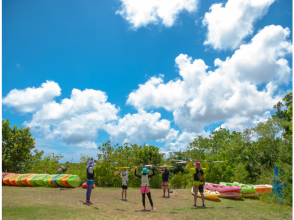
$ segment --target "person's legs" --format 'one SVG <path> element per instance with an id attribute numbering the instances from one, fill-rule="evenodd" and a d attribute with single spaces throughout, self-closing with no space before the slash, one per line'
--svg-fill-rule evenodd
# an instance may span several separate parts
<path id="1" fill-rule="evenodd" d="M 93 185 L 94 184 L 89 184 L 88 186 L 87 184 L 87 189 L 86 198 L 87 202 L 90 202 L 90 198 Z"/>
<path id="2" fill-rule="evenodd" d="M 126 189 L 122 189 L 122 199 L 123 201 L 123 197 L 124 191 Z"/>
<path id="3" fill-rule="evenodd" d="M 150 190 L 147 194 L 148 198 L 152 208 L 153 210 L 153 203 L 151 197 L 151 195 Z"/>
<path id="4" fill-rule="evenodd" d="M 163 189 L 163 197 L 165 197 L 165 195 L 166 189 Z"/>
<path id="5" fill-rule="evenodd" d="M 204 204 L 204 195 L 203 190 L 204 192 L 203 188 L 203 185 L 199 185 L 199 189 L 201 196 L 202 202 L 202 206 L 206 206 Z"/>
<path id="6" fill-rule="evenodd" d="M 197 199 L 198 189 L 198 185 L 193 185 L 194 199 L 194 206 L 196 206 Z"/>
<path id="7" fill-rule="evenodd" d="M 142 193 L 142 201 L 144 209 L 145 209 L 145 193 Z"/>
<path id="8" fill-rule="evenodd" d="M 125 189 L 125 200 L 127 200 L 127 189 Z"/>

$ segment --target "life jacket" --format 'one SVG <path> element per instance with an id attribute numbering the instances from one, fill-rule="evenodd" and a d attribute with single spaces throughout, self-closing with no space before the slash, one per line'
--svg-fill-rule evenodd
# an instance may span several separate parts
<path id="1" fill-rule="evenodd" d="M 142 175 L 141 178 L 141 186 L 150 186 L 148 175 Z"/>
<path id="2" fill-rule="evenodd" d="M 128 181 L 126 179 L 123 175 L 122 177 L 122 185 L 127 186 Z"/>
<path id="3" fill-rule="evenodd" d="M 88 169 L 90 168 L 87 168 L 87 180 L 94 180 L 94 169 L 93 172 L 92 174 L 90 173 L 89 173 Z"/>
<path id="4" fill-rule="evenodd" d="M 202 178 L 204 174 L 202 169 L 200 169 L 196 168 L 195 171 L 196 169 L 196 173 L 194 175 L 194 181 L 198 181 L 202 182 L 205 180 L 200 181 L 198 175 L 198 174 L 202 175 Z"/>

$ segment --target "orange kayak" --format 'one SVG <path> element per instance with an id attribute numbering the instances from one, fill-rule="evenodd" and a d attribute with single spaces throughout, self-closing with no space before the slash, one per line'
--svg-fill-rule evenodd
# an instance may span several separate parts
<path id="1" fill-rule="evenodd" d="M 272 189 L 272 185 L 269 185 L 266 184 L 262 185 L 255 185 L 256 189 L 257 187 L 256 191 L 258 192 L 262 192 L 263 190 L 263 192 L 267 191 L 271 191 Z"/>
<path id="2" fill-rule="evenodd" d="M 22 176 L 20 180 L 23 185 L 28 186 L 33 186 L 31 185 L 27 182 L 27 180 L 31 175 L 35 175 L 32 173 L 28 174 L 27 174 L 23 176 Z"/>
<path id="3" fill-rule="evenodd" d="M 17 186 L 19 186 L 16 182 L 17 179 L 22 175 L 24 174 L 17 174 L 13 176 L 9 179 L 9 181 L 10 185 Z"/>
<path id="4" fill-rule="evenodd" d="M 70 174 L 65 176 L 62 178 L 62 184 L 66 187 L 73 187 L 71 186 L 67 183 L 67 179 L 71 176 L 73 175 Z"/>
<path id="5" fill-rule="evenodd" d="M 9 179 L 13 177 L 13 176 L 17 174 L 14 173 L 10 173 L 12 174 L 6 175 L 3 179 L 3 183 L 6 185 L 12 185 L 9 183 Z"/>

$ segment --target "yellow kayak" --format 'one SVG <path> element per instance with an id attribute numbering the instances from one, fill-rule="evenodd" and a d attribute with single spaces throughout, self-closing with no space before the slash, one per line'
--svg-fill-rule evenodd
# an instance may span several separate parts
<path id="1" fill-rule="evenodd" d="M 258 197 L 259 194 L 256 192 L 252 193 L 242 193 L 242 197 L 252 198 L 253 197 Z"/>
<path id="2" fill-rule="evenodd" d="M 219 197 L 220 193 L 216 191 L 212 191 L 204 189 L 204 193 L 203 191 L 204 197 L 205 199 L 214 200 L 218 200 L 218 195 Z M 201 195 L 199 191 L 198 192 L 197 197 L 201 197 Z M 193 188 L 193 186 L 191 190 L 192 195 L 194 195 Z"/>

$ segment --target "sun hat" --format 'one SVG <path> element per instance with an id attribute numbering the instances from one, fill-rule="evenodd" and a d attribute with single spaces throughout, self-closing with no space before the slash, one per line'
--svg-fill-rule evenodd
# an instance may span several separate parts
<path id="1" fill-rule="evenodd" d="M 163 167 L 167 167 L 167 164 L 164 164 Z"/>
<path id="2" fill-rule="evenodd" d="M 145 167 L 144 166 L 142 173 L 144 174 L 148 173 L 148 169 Z"/>
<path id="3" fill-rule="evenodd" d="M 194 165 L 194 166 L 199 167 L 201 167 L 202 166 L 200 162 L 198 160 Z"/>

